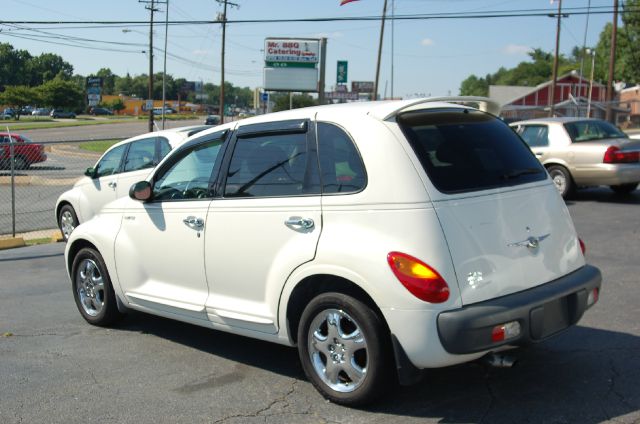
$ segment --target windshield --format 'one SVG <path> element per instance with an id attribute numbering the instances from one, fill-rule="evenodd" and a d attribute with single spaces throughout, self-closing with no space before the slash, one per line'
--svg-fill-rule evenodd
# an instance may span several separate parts
<path id="1" fill-rule="evenodd" d="M 586 120 L 584 121 L 569 122 L 564 124 L 565 128 L 573 142 L 581 142 L 617 138 L 627 138 L 627 135 L 620 130 L 615 126 L 605 121 L 593 120 Z"/>
<path id="2" fill-rule="evenodd" d="M 415 111 L 401 114 L 397 121 L 437 190 L 445 193 L 464 192 L 522 184 L 546 179 L 546 172 L 523 141 L 503 122 L 489 114 L 471 109 L 452 108 Z"/>

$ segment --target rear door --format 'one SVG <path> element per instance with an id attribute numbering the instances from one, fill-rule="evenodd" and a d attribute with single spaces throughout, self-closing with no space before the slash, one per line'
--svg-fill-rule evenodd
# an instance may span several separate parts
<path id="1" fill-rule="evenodd" d="M 544 169 L 518 137 L 502 122 L 487 114 L 466 110 L 443 109 L 410 113 L 399 116 L 398 120 L 425 170 L 432 186 L 427 186 L 448 243 L 464 305 L 469 304 L 527 289 L 548 282 L 580 267 L 584 262 L 568 211 Z"/>
<path id="2" fill-rule="evenodd" d="M 313 129 L 308 120 L 297 120 L 262 124 L 239 126 L 231 147 L 232 151 L 222 168 L 225 172 L 221 186 L 222 197 L 211 202 L 208 214 L 205 247 L 205 263 L 210 292 L 206 305 L 209 318 L 215 323 L 269 333 L 277 332 L 277 306 L 282 287 L 287 278 L 296 267 L 313 259 L 322 227 L 318 164 Z"/>

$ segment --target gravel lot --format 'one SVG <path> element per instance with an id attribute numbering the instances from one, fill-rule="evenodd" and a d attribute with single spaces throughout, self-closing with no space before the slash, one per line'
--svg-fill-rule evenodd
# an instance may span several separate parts
<path id="1" fill-rule="evenodd" d="M 584 316 L 578 326 L 553 339 L 517 353 L 520 362 L 512 369 L 495 369 L 478 362 L 427 372 L 419 385 L 392 390 L 387 399 L 366 409 L 350 409 L 325 402 L 304 378 L 294 349 L 240 337 L 137 313 L 129 315 L 117 328 L 103 329 L 85 324 L 75 306 L 63 264 L 63 243 L 0 251 L 0 423 L 93 423 L 116 422 L 155 423 L 451 423 L 475 422 L 496 423 L 640 423 L 640 286 L 640 189 L 628 198 L 617 197 L 605 188 L 584 191 L 568 204 L 579 234 L 587 244 L 587 260 L 602 269 L 604 280 L 600 302 Z"/>

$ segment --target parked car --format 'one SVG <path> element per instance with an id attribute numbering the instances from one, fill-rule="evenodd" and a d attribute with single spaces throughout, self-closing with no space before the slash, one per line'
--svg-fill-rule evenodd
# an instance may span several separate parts
<path id="1" fill-rule="evenodd" d="M 144 134 L 130 138 L 116 144 L 106 151 L 93 167 L 87 169 L 84 177 L 74 184 L 73 188 L 61 194 L 57 200 L 55 210 L 57 223 L 65 240 L 79 224 L 92 218 L 101 208 L 105 204 L 119 197 L 127 195 L 130 185 L 145 177 L 150 171 L 169 151 L 182 143 L 190 136 L 206 128 L 206 126 L 188 126 Z"/>
<path id="2" fill-rule="evenodd" d="M 153 114 L 156 115 L 162 115 L 163 109 L 162 107 L 155 107 L 157 108 L 153 108 Z M 172 108 L 168 107 L 165 107 L 164 110 L 165 115 L 170 114 L 176 113 L 176 110 Z"/>
<path id="3" fill-rule="evenodd" d="M 104 108 L 96 107 L 92 107 L 89 112 L 90 114 L 94 116 L 103 115 L 113 115 L 113 113 L 111 110 Z"/>
<path id="4" fill-rule="evenodd" d="M 14 111 L 12 109 L 8 108 L 7 108 L 3 110 L 2 114 L 2 118 L 3 120 L 7 120 L 14 119 L 15 115 Z"/>
<path id="5" fill-rule="evenodd" d="M 634 191 L 640 181 L 640 140 L 632 140 L 622 131 L 608 122 L 596 119 L 574 118 L 549 118 L 515 122 L 511 125 L 521 136 L 548 171 L 561 195 L 565 198 L 569 196 L 580 186 L 608 185 L 615 193 L 626 194 Z"/>
<path id="6" fill-rule="evenodd" d="M 444 98 L 344 104 L 304 108 L 232 122 L 198 133 L 172 152 L 145 179 L 131 186 L 128 196 L 106 205 L 98 216 L 76 228 L 66 245 L 65 258 L 79 312 L 89 324 L 109 325 L 132 309 L 298 348 L 302 368 L 315 387 L 329 400 L 348 405 L 368 403 L 393 387 L 394 373 L 403 384 L 414 380 L 421 369 L 447 366 L 474 360 L 507 347 L 541 341 L 572 326 L 598 299 L 601 277 L 598 269 L 585 263 L 583 244 L 578 238 L 566 206 L 544 168 L 517 135 L 493 114 L 453 102 L 473 102 L 495 114 L 500 108 L 486 98 Z"/>
<path id="7" fill-rule="evenodd" d="M 25 136 L 13 133 L 9 134 L 5 132 L 0 132 L 0 167 L 6 169 L 11 168 L 10 135 L 14 142 L 14 169 L 24 170 L 29 168 L 32 164 L 46 161 L 47 157 L 43 145 L 35 143 Z"/>
<path id="8" fill-rule="evenodd" d="M 204 123 L 206 125 L 219 125 L 221 121 L 220 116 L 218 115 L 208 115 L 205 120 Z"/>
<path id="9" fill-rule="evenodd" d="M 74 112 L 70 111 L 65 111 L 61 109 L 55 109 L 50 112 L 50 116 L 53 118 L 70 118 L 74 119 L 76 118 L 76 114 Z"/>
<path id="10" fill-rule="evenodd" d="M 46 108 L 39 108 L 32 110 L 31 115 L 34 116 L 48 116 L 50 112 L 50 110 Z"/>

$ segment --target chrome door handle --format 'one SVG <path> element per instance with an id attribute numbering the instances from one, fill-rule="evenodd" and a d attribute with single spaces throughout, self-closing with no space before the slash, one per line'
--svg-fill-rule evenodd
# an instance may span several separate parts
<path id="1" fill-rule="evenodd" d="M 302 227 L 304 229 L 312 229 L 314 226 L 314 222 L 312 219 L 308 218 L 304 218 L 296 216 L 288 218 L 285 222 L 285 225 L 290 226 Z"/>
<path id="2" fill-rule="evenodd" d="M 193 216 L 188 216 L 187 218 L 183 219 L 183 222 L 187 225 L 193 227 L 200 227 L 204 226 L 204 220 L 201 218 L 197 218 Z"/>
<path id="3" fill-rule="evenodd" d="M 108 186 L 112 188 L 115 188 L 117 185 L 117 183 L 113 181 L 112 181 L 108 183 Z"/>
<path id="4" fill-rule="evenodd" d="M 542 157 L 544 154 L 545 153 L 537 152 L 535 154 L 536 157 Z"/>

